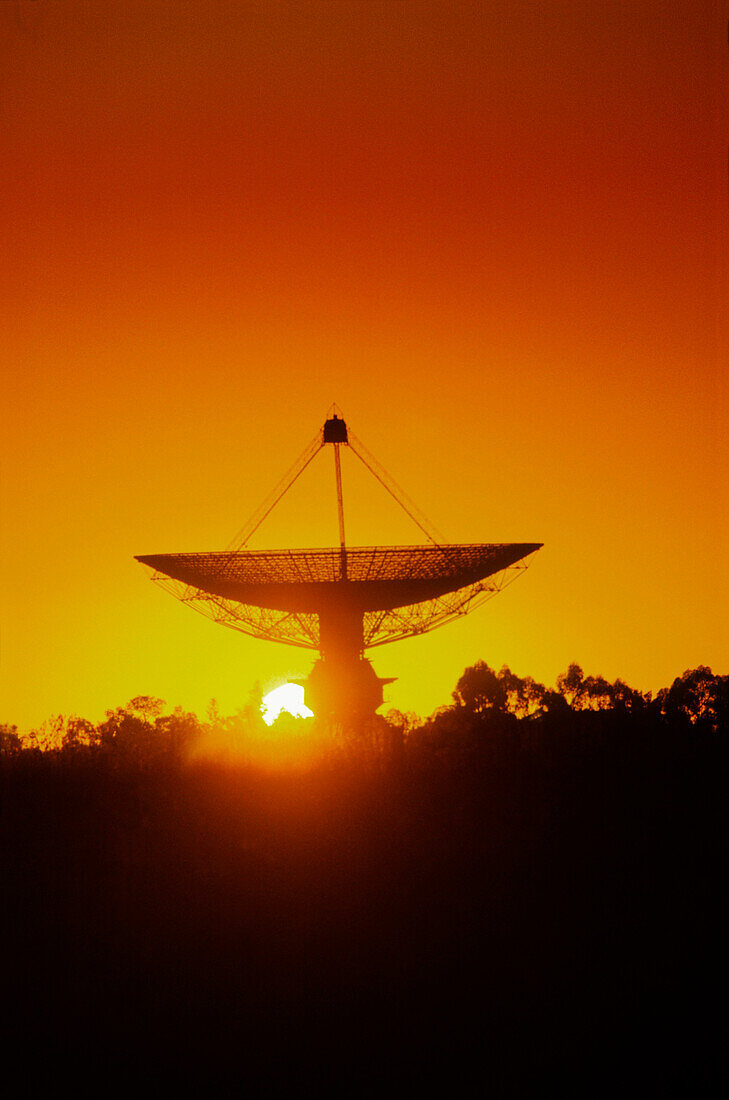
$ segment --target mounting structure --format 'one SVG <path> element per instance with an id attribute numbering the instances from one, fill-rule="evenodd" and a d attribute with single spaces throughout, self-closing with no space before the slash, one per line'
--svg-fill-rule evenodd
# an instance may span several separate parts
<path id="1" fill-rule="evenodd" d="M 304 684 L 307 702 L 316 715 L 339 723 L 356 724 L 372 716 L 383 701 L 383 686 L 393 679 L 378 677 L 363 653 L 366 649 L 423 633 L 473 609 L 500 590 L 526 568 L 525 558 L 541 547 L 541 543 L 447 544 L 348 428 L 335 406 L 323 426 L 290 470 L 225 551 L 144 555 L 135 559 L 154 570 L 153 579 L 185 603 L 219 623 L 257 638 L 318 650 L 321 655 Z M 339 548 L 253 551 L 244 548 L 263 522 L 320 451 L 329 445 L 333 450 L 339 535 Z M 397 502 L 429 540 L 428 545 L 353 547 L 346 546 L 340 448 L 346 445 Z"/>

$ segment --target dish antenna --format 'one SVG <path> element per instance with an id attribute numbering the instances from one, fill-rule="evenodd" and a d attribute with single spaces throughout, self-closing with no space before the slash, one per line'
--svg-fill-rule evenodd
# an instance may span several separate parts
<path id="1" fill-rule="evenodd" d="M 525 559 L 542 546 L 538 543 L 451 544 L 444 541 L 349 428 L 335 405 L 320 430 L 278 485 L 224 551 L 193 553 L 170 553 L 139 556 L 135 559 L 153 570 L 153 580 L 214 621 L 257 638 L 318 650 L 320 656 L 304 684 L 306 702 L 316 715 L 336 723 L 358 724 L 372 717 L 383 702 L 383 687 L 395 678 L 378 678 L 364 650 L 424 633 L 470 611 L 501 590 L 527 568 Z M 316 456 L 329 447 L 333 453 L 340 544 L 337 548 L 249 551 L 246 544 Z M 340 448 L 348 447 L 426 536 L 428 543 L 415 545 L 351 547 L 346 544 Z"/>

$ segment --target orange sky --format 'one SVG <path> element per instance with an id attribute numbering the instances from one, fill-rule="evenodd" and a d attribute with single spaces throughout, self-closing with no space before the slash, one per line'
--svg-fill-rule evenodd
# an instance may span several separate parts
<path id="1" fill-rule="evenodd" d="M 727 368 L 726 5 L 689 0 L 359 2 L 11 0 L 0 5 L 2 413 L 2 720 L 28 727 L 57 712 L 100 718 L 104 710 L 145 692 L 202 712 L 212 696 L 226 712 L 244 703 L 253 682 L 307 674 L 311 655 L 219 629 L 150 584 L 134 554 L 222 548 L 297 456 L 336 400 L 359 437 L 451 541 L 544 541 L 525 577 L 473 615 L 426 637 L 370 651 L 378 674 L 400 677 L 388 692 L 392 705 L 426 714 L 446 701 L 462 668 L 480 658 L 550 682 L 574 659 L 590 672 L 654 691 L 699 662 L 729 672 Z M 336 542 L 335 499 L 308 511 L 317 489 L 332 490 L 329 466 L 286 513 L 263 528 L 255 547 Z M 350 532 L 357 541 L 419 541 L 418 531 L 391 522 L 385 498 L 358 494 L 351 463 L 344 469 Z"/>

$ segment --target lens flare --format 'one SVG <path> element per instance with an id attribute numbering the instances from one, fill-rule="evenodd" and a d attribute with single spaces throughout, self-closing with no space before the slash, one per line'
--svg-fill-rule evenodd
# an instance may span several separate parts
<path id="1" fill-rule="evenodd" d="M 261 705 L 261 711 L 264 722 L 270 727 L 282 711 L 296 717 L 314 717 L 313 712 L 304 704 L 304 688 L 299 685 L 287 682 L 268 693 L 263 699 Z"/>

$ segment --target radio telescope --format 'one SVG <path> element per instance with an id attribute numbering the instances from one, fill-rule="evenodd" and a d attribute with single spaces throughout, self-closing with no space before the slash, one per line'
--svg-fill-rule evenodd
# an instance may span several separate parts
<path id="1" fill-rule="evenodd" d="M 153 579 L 183 602 L 217 622 L 257 638 L 319 651 L 319 657 L 304 685 L 306 701 L 317 716 L 341 724 L 360 724 L 373 716 L 383 701 L 383 687 L 394 679 L 378 677 L 364 652 L 368 649 L 424 633 L 470 611 L 500 590 L 526 568 L 526 560 L 542 543 L 450 544 L 441 539 L 428 522 L 359 441 L 334 410 L 291 469 L 225 551 L 141 555 L 135 559 L 153 570 Z M 307 467 L 327 447 L 333 452 L 340 545 L 334 548 L 254 551 L 246 549 L 249 540 Z M 346 545 L 340 447 L 348 447 L 394 499 L 428 539 L 427 544 L 354 547 Z"/>

